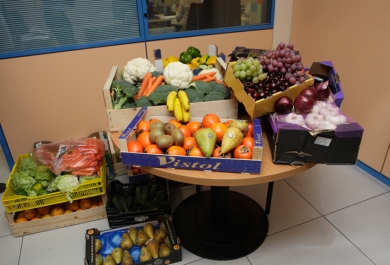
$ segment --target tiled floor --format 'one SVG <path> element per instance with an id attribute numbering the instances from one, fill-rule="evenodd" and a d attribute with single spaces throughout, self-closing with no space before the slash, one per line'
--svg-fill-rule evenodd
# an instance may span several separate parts
<path id="1" fill-rule="evenodd" d="M 317 264 L 337 264 L 349 265 L 365 264 L 390 265 L 390 187 L 377 180 L 355 166 L 336 166 L 318 165 L 301 174 L 275 183 L 271 211 L 268 217 L 270 226 L 268 235 L 264 242 L 257 250 L 245 257 L 229 261 L 217 261 L 204 259 L 184 250 L 182 262 L 176 264 L 190 264 L 194 265 L 223 264 L 245 265 L 276 264 Z M 109 229 L 108 223 L 105 219 L 73 226 L 15 238 L 4 215 L 0 219 L 0 264 L 15 265 L 56 264 L 56 265 L 83 264 L 85 249 L 84 231 L 89 228 Z M 252 186 L 232 188 L 253 198 L 264 208 L 267 185 Z M 186 197 L 195 193 L 194 186 L 188 186 L 177 192 L 172 193 L 171 198 L 173 208 Z M 0 152 L 0 182 L 6 182 L 9 175 L 9 171 L 2 152 Z M 0 212 L 5 212 L 1 203 Z"/>

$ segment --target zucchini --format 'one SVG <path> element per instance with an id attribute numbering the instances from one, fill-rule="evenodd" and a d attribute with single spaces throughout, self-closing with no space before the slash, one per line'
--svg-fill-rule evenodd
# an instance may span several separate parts
<path id="1" fill-rule="evenodd" d="M 144 185 L 142 189 L 142 194 L 141 196 L 142 200 L 147 200 L 149 195 L 149 187 L 148 185 Z"/>
<path id="2" fill-rule="evenodd" d="M 150 189 L 149 192 L 149 199 L 153 199 L 154 198 L 157 191 L 157 187 L 158 189 L 157 185 L 153 184 Z"/>
<path id="3" fill-rule="evenodd" d="M 129 212 L 129 209 L 128 209 L 126 200 L 124 196 L 119 196 L 119 201 L 122 206 L 124 210 L 124 212 Z"/>

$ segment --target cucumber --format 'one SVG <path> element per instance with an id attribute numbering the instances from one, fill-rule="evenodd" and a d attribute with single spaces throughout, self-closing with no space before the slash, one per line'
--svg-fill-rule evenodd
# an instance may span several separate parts
<path id="1" fill-rule="evenodd" d="M 166 190 L 159 190 L 155 193 L 155 197 L 159 198 L 162 194 L 166 194 Z"/>
<path id="2" fill-rule="evenodd" d="M 138 200 L 136 199 L 138 204 L 144 209 L 146 210 L 155 209 L 156 207 L 157 206 L 152 203 L 146 200 L 140 199 L 142 200 Z"/>
<path id="3" fill-rule="evenodd" d="M 157 191 L 157 187 L 158 189 L 157 185 L 153 184 L 150 189 L 149 192 L 149 199 L 153 199 L 154 198 Z"/>
<path id="4" fill-rule="evenodd" d="M 155 198 L 152 200 L 149 201 L 155 205 L 155 206 L 159 207 L 162 203 L 162 201 L 156 198 Z"/>
<path id="5" fill-rule="evenodd" d="M 129 209 L 128 209 L 126 200 L 124 196 L 119 196 L 119 201 L 122 206 L 124 210 L 124 212 L 129 212 Z"/>
<path id="6" fill-rule="evenodd" d="M 142 194 L 141 196 L 142 192 L 142 185 L 137 185 L 137 186 L 135 190 L 135 198 L 140 199 L 142 199 Z"/>
<path id="7" fill-rule="evenodd" d="M 112 199 L 112 203 L 116 211 L 120 212 L 124 212 L 124 210 L 120 202 L 119 201 L 119 197 L 115 195 L 114 196 Z"/>
<path id="8" fill-rule="evenodd" d="M 120 195 L 124 195 L 125 192 L 123 188 L 123 185 L 122 185 L 118 183 L 116 183 L 114 187 L 116 192 L 116 194 Z"/>
<path id="9" fill-rule="evenodd" d="M 149 195 L 149 187 L 148 185 L 144 185 L 142 189 L 142 194 L 141 196 L 142 200 L 147 200 Z"/>
<path id="10" fill-rule="evenodd" d="M 136 186 L 137 185 L 131 184 L 128 188 L 126 192 L 127 193 L 131 195 L 132 196 L 134 196 Z"/>

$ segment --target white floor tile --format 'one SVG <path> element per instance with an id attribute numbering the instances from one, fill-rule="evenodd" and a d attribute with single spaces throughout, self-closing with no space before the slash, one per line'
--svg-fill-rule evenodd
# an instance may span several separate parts
<path id="1" fill-rule="evenodd" d="M 191 263 L 191 265 L 214 265 L 218 264 L 222 265 L 252 265 L 246 257 L 242 257 L 244 258 L 241 258 L 233 260 L 220 261 L 214 260 L 202 259 L 195 262 Z"/>
<path id="2" fill-rule="evenodd" d="M 2 237 L 8 235 L 13 235 L 12 231 L 7 218 L 6 219 L 5 212 L 6 212 L 3 204 L 1 202 L 0 209 L 0 237 Z"/>
<path id="3" fill-rule="evenodd" d="M 19 265 L 44 264 L 55 264 L 59 265 L 72 264 L 83 264 L 85 256 L 85 233 L 88 228 L 97 228 L 101 230 L 110 229 L 108 225 L 107 219 L 102 219 L 100 220 L 94 221 L 72 226 L 24 236 L 23 243 Z"/>
<path id="4" fill-rule="evenodd" d="M 247 256 L 252 265 L 260 265 L 264 264 L 269 265 L 274 264 L 303 265 L 322 264 L 327 265 L 332 264 L 355 265 L 373 265 L 373 263 L 366 257 L 350 242 L 329 223 L 326 219 L 322 217 L 298 226 L 267 237 L 262 245 L 254 252 Z"/>
<path id="5" fill-rule="evenodd" d="M 368 257 L 377 265 L 390 265 L 390 253 L 389 249 L 390 245 L 390 192 L 382 195 L 325 216 L 334 226 L 350 240 Z"/>
<path id="6" fill-rule="evenodd" d="M 373 197 L 387 192 L 388 190 L 363 174 L 353 166 L 345 165 L 317 165 L 309 170 L 292 177 L 285 180 L 316 209 L 322 214 L 327 214 Z"/>
<path id="7" fill-rule="evenodd" d="M 194 264 L 193 262 L 200 260 L 202 260 L 202 258 L 190 252 L 184 248 L 182 246 L 182 260 L 181 262 L 173 263 L 176 265 L 181 265 L 190 264 L 188 263 Z"/>
<path id="8" fill-rule="evenodd" d="M 16 238 L 12 235 L 1 237 L 0 238 L 0 254 L 1 264 L 14 265 L 18 265 L 19 260 L 19 256 L 22 245 L 22 242 L 23 238 L 21 237 Z M 32 264 L 34 263 L 29 263 Z"/>

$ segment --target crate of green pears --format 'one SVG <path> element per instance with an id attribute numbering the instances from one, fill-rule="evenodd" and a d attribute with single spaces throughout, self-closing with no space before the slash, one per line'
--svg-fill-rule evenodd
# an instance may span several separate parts
<path id="1" fill-rule="evenodd" d="M 134 223 L 137 221 L 143 221 L 153 219 L 152 217 L 165 213 L 170 214 L 170 207 L 169 188 L 167 180 L 157 177 L 146 181 L 131 183 L 122 183 L 121 181 L 117 180 L 110 181 L 108 189 L 108 200 L 106 206 L 107 216 L 110 223 L 112 222 L 119 223 L 123 222 L 123 225 L 127 225 L 130 223 Z"/>

